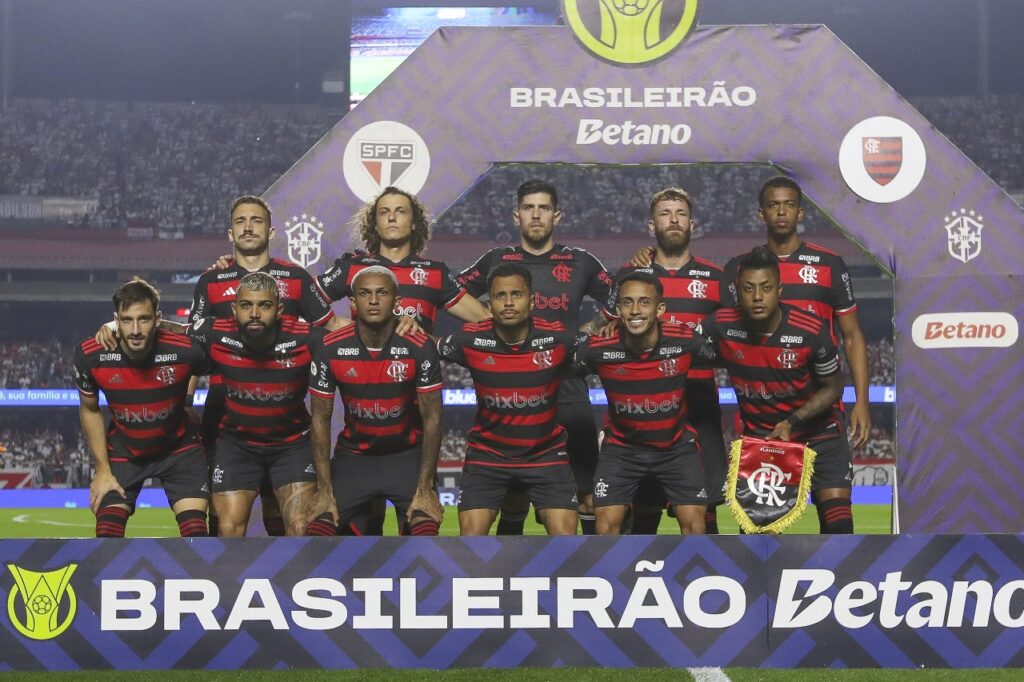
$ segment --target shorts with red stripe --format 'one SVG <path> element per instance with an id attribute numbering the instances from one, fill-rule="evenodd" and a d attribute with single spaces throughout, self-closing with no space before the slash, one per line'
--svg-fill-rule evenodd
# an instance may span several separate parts
<path id="1" fill-rule="evenodd" d="M 110 470 L 125 492 L 130 512 L 134 512 L 135 504 L 146 479 L 159 479 L 171 507 L 180 500 L 195 498 L 209 500 L 210 494 L 205 457 L 197 438 L 190 437 L 171 450 L 169 454 L 126 459 L 119 458 L 116 450 L 110 454 Z M 123 503 L 118 493 L 112 492 L 104 497 L 101 506 Z"/>
<path id="2" fill-rule="evenodd" d="M 473 451 L 463 468 L 460 484 L 458 506 L 459 512 L 477 509 L 499 509 L 507 493 L 511 491 L 525 493 L 535 509 L 577 509 L 579 505 L 576 486 L 566 451 L 561 450 L 547 453 L 539 457 L 521 461 L 499 461 L 489 458 L 481 458 Z"/>

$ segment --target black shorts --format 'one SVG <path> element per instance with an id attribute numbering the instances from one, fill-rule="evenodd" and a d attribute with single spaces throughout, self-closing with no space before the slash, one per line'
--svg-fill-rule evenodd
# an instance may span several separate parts
<path id="1" fill-rule="evenodd" d="M 853 478 L 852 453 L 844 432 L 837 437 L 821 441 L 812 442 L 807 444 L 817 453 L 815 460 L 811 486 L 811 491 L 833 488 L 851 488 Z"/>
<path id="2" fill-rule="evenodd" d="M 226 412 L 226 390 L 224 384 L 219 381 L 215 383 L 210 383 L 202 410 L 200 433 L 204 447 L 208 454 L 212 452 L 219 435 L 220 422 Z"/>
<path id="3" fill-rule="evenodd" d="M 177 449 L 170 454 L 156 457 L 146 457 L 124 461 L 118 459 L 110 461 L 110 469 L 127 496 L 123 499 L 118 492 L 109 492 L 101 502 L 101 506 L 127 502 L 132 514 L 145 480 L 152 478 L 159 479 L 171 506 L 183 499 L 198 499 L 209 500 L 210 492 L 206 461 L 202 448 L 197 441 Z"/>
<path id="4" fill-rule="evenodd" d="M 712 379 L 688 379 L 685 386 L 688 419 L 696 431 L 700 457 L 703 464 L 707 484 L 708 506 L 716 506 L 723 503 L 726 484 L 727 465 L 727 452 L 723 437 L 721 408 L 719 404 L 717 383 Z"/>
<path id="5" fill-rule="evenodd" d="M 498 510 L 507 493 L 511 491 L 525 493 L 531 503 L 537 510 L 552 509 L 577 509 L 579 505 L 576 487 L 566 453 L 559 452 L 552 458 L 563 462 L 533 462 L 520 466 L 491 466 L 470 461 L 463 467 L 458 500 L 459 512 L 477 509 L 487 509 Z"/>
<path id="6" fill-rule="evenodd" d="M 353 532 L 360 535 L 368 533 L 368 522 L 372 517 L 372 506 L 375 499 L 381 497 L 391 501 L 396 509 L 401 522 L 412 501 L 418 483 L 421 460 L 420 447 L 398 453 L 386 455 L 364 455 L 336 451 L 331 463 L 333 489 L 340 516 L 340 526 L 354 525 Z"/>
<path id="7" fill-rule="evenodd" d="M 594 489 L 594 507 L 632 504 L 642 483 L 646 481 L 653 481 L 659 484 L 665 498 L 670 505 L 706 505 L 708 500 L 703 469 L 693 440 L 673 450 L 655 450 L 629 449 L 613 444 L 605 444 L 602 449 Z"/>
<path id="8" fill-rule="evenodd" d="M 597 438 L 598 428 L 590 404 L 582 402 L 558 402 L 558 420 L 566 431 L 568 439 L 567 450 L 579 496 L 583 496 L 592 492 L 594 477 L 597 465 L 599 447 Z"/>
<path id="9" fill-rule="evenodd" d="M 253 445 L 244 443 L 229 437 L 222 436 L 217 442 L 215 460 L 211 472 L 212 491 L 216 493 L 237 490 L 259 491 L 267 476 L 274 490 L 291 483 L 316 481 L 309 438 L 304 437 L 296 441 L 278 445 Z"/>

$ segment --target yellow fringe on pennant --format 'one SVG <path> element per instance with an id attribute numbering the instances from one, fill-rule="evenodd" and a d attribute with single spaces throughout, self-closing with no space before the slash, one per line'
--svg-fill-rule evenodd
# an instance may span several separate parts
<path id="1" fill-rule="evenodd" d="M 799 485 L 795 506 L 781 518 L 763 527 L 757 525 L 752 522 L 738 501 L 736 496 L 742 439 L 737 439 L 731 443 L 726 496 L 732 515 L 745 534 L 779 534 L 800 519 L 806 510 L 816 455 L 815 451 L 805 445 L 803 470 Z"/>

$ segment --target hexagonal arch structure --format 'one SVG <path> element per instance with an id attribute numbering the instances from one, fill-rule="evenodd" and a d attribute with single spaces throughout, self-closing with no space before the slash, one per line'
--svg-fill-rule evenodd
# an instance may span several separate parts
<path id="1" fill-rule="evenodd" d="M 279 216 L 308 216 L 289 221 L 289 227 L 323 222 L 323 263 L 350 246 L 346 222 L 365 201 L 389 183 L 414 191 L 435 214 L 445 210 L 496 162 L 636 164 L 742 162 L 774 164 L 799 183 L 855 243 L 895 277 L 895 327 L 900 509 L 903 532 L 1020 532 L 1024 515 L 1024 448 L 1015 417 L 1024 396 L 1017 328 L 1024 304 L 1020 252 L 1024 242 L 1024 212 L 1010 197 L 824 26 L 774 26 L 709 26 L 696 29 L 678 49 L 656 63 L 629 68 L 598 60 L 580 46 L 565 27 L 441 28 L 268 190 L 266 197 Z M 315 232 L 300 229 L 290 251 L 292 259 L 311 266 Z"/>

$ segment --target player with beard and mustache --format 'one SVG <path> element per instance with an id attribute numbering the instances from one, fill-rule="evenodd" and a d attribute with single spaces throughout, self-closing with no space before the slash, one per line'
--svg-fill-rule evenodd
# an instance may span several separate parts
<path id="1" fill-rule="evenodd" d="M 310 440 L 310 416 L 305 405 L 311 357 L 309 344 L 323 336 L 323 330 L 296 319 L 283 316 L 278 281 L 265 272 L 248 273 L 239 282 L 232 318 L 203 318 L 189 327 L 188 334 L 204 349 L 223 380 L 226 408 L 218 426 L 219 434 L 211 474 L 213 502 L 217 512 L 221 537 L 244 536 L 253 504 L 263 481 L 268 478 L 280 507 L 287 535 L 302 535 L 306 530 L 305 507 L 316 486 Z"/>
<path id="2" fill-rule="evenodd" d="M 656 244 L 654 248 L 644 247 L 634 258 L 633 264 L 623 268 L 617 275 L 617 281 L 629 272 L 638 271 L 651 273 L 659 279 L 664 289 L 665 311 L 661 317 L 663 321 L 684 324 L 692 330 L 706 317 L 721 307 L 727 286 L 723 269 L 713 263 L 693 255 L 690 248 L 693 225 L 693 198 L 681 188 L 666 188 L 654 194 L 650 202 L 648 229 Z M 722 419 L 717 386 L 713 370 L 709 368 L 691 369 L 686 381 L 685 393 L 689 422 L 697 430 L 700 455 L 706 473 L 708 498 L 704 524 L 708 534 L 717 534 L 717 506 L 723 502 L 726 467 L 726 453 L 722 429 Z M 632 526 L 633 534 L 656 534 L 664 505 L 662 496 L 655 490 L 641 487 Z M 606 316 L 615 317 L 618 290 L 613 290 L 605 309 Z M 647 261 L 642 267 L 637 264 L 640 259 Z"/>

